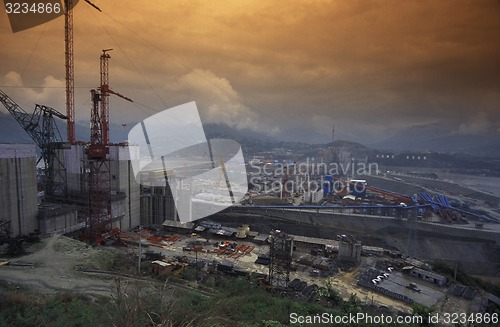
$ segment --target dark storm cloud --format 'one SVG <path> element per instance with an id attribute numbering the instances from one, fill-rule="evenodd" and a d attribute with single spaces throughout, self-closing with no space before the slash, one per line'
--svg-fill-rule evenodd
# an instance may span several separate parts
<path id="1" fill-rule="evenodd" d="M 77 84 L 84 86 L 98 84 L 98 56 L 102 48 L 113 47 L 111 73 L 112 87 L 142 103 L 160 110 L 186 101 L 197 100 L 200 108 L 209 119 L 289 138 L 300 128 L 314 130 L 317 136 L 313 141 L 328 141 L 332 122 L 339 126 L 337 130 L 355 138 L 382 138 L 411 126 L 428 125 L 442 126 L 451 133 L 476 133 L 500 129 L 500 2 L 493 1 L 303 1 L 295 3 L 242 1 L 232 2 L 165 2 L 156 0 L 141 4 L 130 1 L 108 1 L 100 5 L 105 14 L 100 15 L 80 3 L 75 12 L 75 36 Z M 4 22 L 0 22 L 0 41 L 10 43 L 9 47 L 0 49 L 0 75 L 4 77 L 9 71 L 24 72 L 22 78 L 25 85 L 42 84 L 48 74 L 60 80 L 64 79 L 62 19 L 47 24 L 44 34 L 39 28 L 20 37 L 6 32 Z M 121 113 L 115 119 L 139 120 L 151 112 L 120 102 Z M 86 113 L 88 90 L 80 90 L 78 96 L 82 115 Z M 26 69 L 35 41 L 41 36 L 41 41 Z"/>

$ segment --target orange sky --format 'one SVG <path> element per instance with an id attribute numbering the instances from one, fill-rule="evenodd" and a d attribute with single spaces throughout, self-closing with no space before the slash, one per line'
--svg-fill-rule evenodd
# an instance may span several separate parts
<path id="1" fill-rule="evenodd" d="M 112 48 L 110 66 L 110 85 L 114 90 L 134 99 L 136 103 L 132 105 L 117 98 L 111 100 L 111 120 L 117 124 L 136 122 L 160 110 L 194 100 L 207 121 L 222 122 L 241 128 L 249 128 L 273 137 L 321 142 L 329 142 L 332 122 L 343 136 L 357 141 L 382 139 L 412 126 L 442 125 L 451 134 L 471 135 L 487 132 L 500 136 L 500 4 L 497 0 L 483 1 L 294 1 L 165 1 L 93 0 L 104 12 L 99 13 L 82 1 L 75 7 L 75 72 L 77 120 L 88 120 L 90 110 L 89 89 L 99 83 L 98 60 L 101 49 Z M 32 108 L 34 102 L 46 104 L 64 111 L 64 22 L 62 17 L 29 30 L 12 34 L 6 15 L 2 10 L 0 23 L 0 87 L 26 108 Z"/>

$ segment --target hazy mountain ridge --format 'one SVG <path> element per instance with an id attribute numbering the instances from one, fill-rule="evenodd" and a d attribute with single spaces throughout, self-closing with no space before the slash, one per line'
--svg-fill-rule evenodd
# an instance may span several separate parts
<path id="1" fill-rule="evenodd" d="M 346 148 L 369 151 L 383 150 L 397 152 L 409 152 L 414 151 L 429 152 L 460 153 L 488 157 L 500 157 L 500 138 L 493 133 L 481 135 L 451 135 L 443 131 L 439 131 L 439 126 L 429 125 L 427 126 L 410 127 L 403 133 L 390 137 L 385 140 L 364 145 L 355 142 L 345 141 L 336 141 L 335 144 Z M 218 138 L 235 140 L 241 144 L 247 157 L 257 153 L 277 151 L 282 148 L 300 154 L 315 154 L 319 149 L 328 147 L 328 143 L 318 144 L 311 144 L 303 142 L 296 142 L 277 140 L 248 129 L 240 130 L 224 124 L 205 124 L 204 128 L 208 139 Z M 10 114 L 0 111 L 0 143 L 33 143 L 31 139 Z M 131 123 L 126 125 L 110 124 L 111 142 L 122 142 L 128 140 L 128 133 L 135 123 Z M 89 141 L 89 126 L 84 122 L 76 122 L 76 139 L 84 141 Z M 58 120 L 58 126 L 63 139 L 66 139 L 66 130 L 64 122 Z"/>
<path id="2" fill-rule="evenodd" d="M 403 132 L 381 141 L 367 144 L 370 148 L 385 149 L 399 152 L 410 151 L 434 152 L 453 153 L 461 153 L 489 157 L 500 157 L 500 134 L 497 132 L 486 131 L 478 135 L 464 135 L 453 133 L 439 125 L 432 124 L 423 126 L 411 126 Z"/>
<path id="3" fill-rule="evenodd" d="M 0 143 L 34 143 L 28 135 L 11 115 L 7 113 L 0 112 Z"/>

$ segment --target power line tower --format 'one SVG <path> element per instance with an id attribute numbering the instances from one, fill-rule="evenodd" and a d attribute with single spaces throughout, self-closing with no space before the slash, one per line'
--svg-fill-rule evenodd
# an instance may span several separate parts
<path id="1" fill-rule="evenodd" d="M 286 288 L 290 279 L 290 271 L 292 259 L 293 247 L 293 237 L 279 230 L 275 230 L 270 233 L 271 239 L 270 252 L 269 281 L 269 285 L 274 288 Z"/>

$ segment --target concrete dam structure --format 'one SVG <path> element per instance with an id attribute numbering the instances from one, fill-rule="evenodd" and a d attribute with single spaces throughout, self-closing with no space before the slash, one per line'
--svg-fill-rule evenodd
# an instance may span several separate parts
<path id="1" fill-rule="evenodd" d="M 338 234 L 352 234 L 391 249 L 397 249 L 406 255 L 408 247 L 409 232 L 412 226 L 415 232 L 415 257 L 431 261 L 442 261 L 451 264 L 459 263 L 463 269 L 470 273 L 492 275 L 496 275 L 500 273 L 499 265 L 500 261 L 500 231 L 485 227 L 478 229 L 473 225 L 460 225 L 442 224 L 404 219 L 385 216 L 378 216 L 348 213 L 339 213 L 326 209 L 309 209 L 293 208 L 287 209 L 281 208 L 277 209 L 239 206 L 231 208 L 217 218 L 225 221 L 236 219 L 238 223 L 249 223 L 253 225 L 263 224 L 264 225 L 281 226 L 286 233 L 290 227 L 294 233 L 303 232 L 309 236 L 335 239 Z"/>

